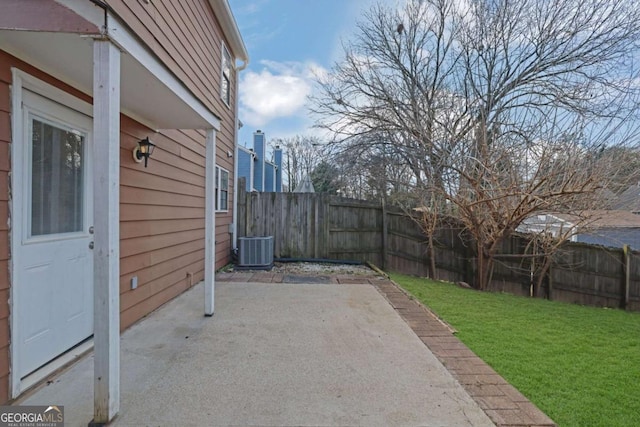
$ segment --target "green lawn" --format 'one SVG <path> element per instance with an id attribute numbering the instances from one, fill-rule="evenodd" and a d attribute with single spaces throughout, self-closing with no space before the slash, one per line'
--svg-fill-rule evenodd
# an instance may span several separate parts
<path id="1" fill-rule="evenodd" d="M 458 330 L 457 336 L 470 348 L 561 426 L 640 426 L 640 313 L 630 313 L 619 310 L 596 308 L 459 288 L 454 285 L 392 273 L 392 279 Z"/>

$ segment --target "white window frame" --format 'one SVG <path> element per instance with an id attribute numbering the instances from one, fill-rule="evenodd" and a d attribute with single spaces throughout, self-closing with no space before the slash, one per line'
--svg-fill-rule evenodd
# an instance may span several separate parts
<path id="1" fill-rule="evenodd" d="M 83 187 L 82 191 L 83 197 L 92 197 L 91 186 L 91 177 L 87 165 L 87 156 L 91 155 L 89 151 L 91 140 L 91 131 L 70 123 L 65 116 L 74 115 L 76 111 L 69 112 L 64 110 L 60 110 L 60 106 L 45 99 L 37 99 L 40 97 L 22 93 L 23 97 L 27 96 L 31 99 L 30 103 L 36 103 L 42 109 L 36 109 L 27 104 L 23 105 L 25 111 L 23 121 L 25 127 L 23 135 L 31 135 L 33 120 L 37 120 L 60 129 L 80 134 L 83 138 L 83 169 L 82 173 Z M 54 240 L 61 240 L 87 236 L 87 223 L 90 219 L 88 201 L 83 201 L 82 216 L 82 225 L 80 230 L 68 232 L 49 233 L 32 236 L 32 180 L 33 172 L 31 160 L 33 155 L 33 144 L 24 144 L 24 157 L 27 161 L 24 170 L 23 181 L 27 185 L 22 209 L 25 223 L 23 227 L 23 244 L 43 242 Z M 62 105 L 63 109 L 69 107 Z"/>
<path id="2" fill-rule="evenodd" d="M 233 69 L 231 57 L 230 53 L 224 43 L 222 43 L 221 53 L 221 65 L 220 96 L 224 104 L 230 107 L 231 103 L 231 93 L 232 73 Z M 227 89 L 226 94 L 224 90 L 225 86 L 225 78 L 227 81 Z M 228 66 L 224 67 L 226 63 Z"/>
<path id="3" fill-rule="evenodd" d="M 215 199 L 215 212 L 229 212 L 229 198 L 230 176 L 231 176 L 229 171 L 217 165 L 216 164 L 215 186 L 214 193 Z M 226 203 L 226 209 L 220 209 L 222 198 L 221 196 L 222 192 L 220 190 L 222 186 L 222 177 L 223 173 L 227 173 L 227 179 L 226 192 L 227 196 Z"/>

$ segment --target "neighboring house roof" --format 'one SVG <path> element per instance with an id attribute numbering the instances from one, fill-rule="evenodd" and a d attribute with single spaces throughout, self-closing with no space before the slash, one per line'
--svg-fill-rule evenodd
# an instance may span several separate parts
<path id="1" fill-rule="evenodd" d="M 306 175 L 293 191 L 296 193 L 315 193 L 315 190 L 309 175 Z"/>
<path id="2" fill-rule="evenodd" d="M 583 223 L 589 228 L 640 228 L 640 216 L 624 210 L 585 210 L 575 214 L 559 213 L 550 213 L 542 214 L 547 217 L 544 222 L 548 224 L 554 217 L 563 222 L 573 225 L 579 223 Z"/>
<path id="3" fill-rule="evenodd" d="M 602 188 L 596 192 L 597 196 L 599 197 L 602 202 L 602 207 L 609 209 L 617 209 L 612 206 L 617 198 L 616 194 L 612 191 L 606 188 Z"/>
<path id="4" fill-rule="evenodd" d="M 587 210 L 575 214 L 557 213 L 539 213 L 530 216 L 518 226 L 517 231 L 523 233 L 539 233 L 548 234 L 556 238 L 567 239 L 571 241 L 615 247 L 620 247 L 625 244 L 635 248 L 640 248 L 640 216 L 627 211 L 615 210 Z"/>
<path id="5" fill-rule="evenodd" d="M 632 185 L 615 199 L 613 201 L 611 205 L 612 208 L 618 210 L 624 210 L 632 212 L 640 212 L 640 183 Z"/>
<path id="6" fill-rule="evenodd" d="M 249 154 L 253 157 L 255 157 L 255 151 L 251 148 L 246 147 L 241 145 L 238 145 L 238 149 L 243 151 Z"/>
<path id="7" fill-rule="evenodd" d="M 541 226 L 555 226 L 559 224 L 563 224 L 569 227 L 573 227 L 577 224 L 591 229 L 606 228 L 640 228 L 640 216 L 628 211 L 622 210 L 598 209 L 592 209 L 570 214 L 566 213 L 550 212 L 541 213 L 533 215 L 523 222 L 523 226 L 518 229 L 522 231 L 539 231 Z"/>
<path id="8" fill-rule="evenodd" d="M 528 217 L 517 227 L 516 231 L 523 233 L 549 233 L 555 237 L 565 236 L 568 234 L 574 234 L 576 230 L 576 226 L 572 220 L 578 220 L 577 216 L 570 219 L 561 218 L 565 215 L 555 213 L 545 212 L 539 212 Z"/>

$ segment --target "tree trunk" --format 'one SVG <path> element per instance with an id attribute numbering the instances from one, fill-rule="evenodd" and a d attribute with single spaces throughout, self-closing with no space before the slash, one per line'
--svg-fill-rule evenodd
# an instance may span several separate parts
<path id="1" fill-rule="evenodd" d="M 493 253 L 491 251 L 488 255 L 485 251 L 483 246 L 481 243 L 477 243 L 477 264 L 478 266 L 476 279 L 477 281 L 477 289 L 482 290 L 487 290 L 492 278 L 493 257 Z"/>
<path id="2" fill-rule="evenodd" d="M 542 267 L 539 272 L 538 276 L 536 280 L 536 284 L 534 292 L 534 296 L 537 297 L 539 296 L 545 280 L 549 271 L 552 261 L 551 256 L 545 254 L 543 263 Z"/>
<path id="3" fill-rule="evenodd" d="M 485 274 L 485 260 L 484 251 L 482 245 L 482 243 L 478 241 L 477 244 L 477 258 L 476 287 L 480 290 L 484 290 L 484 286 L 485 284 L 484 280 Z"/>
<path id="4" fill-rule="evenodd" d="M 434 247 L 433 236 L 433 232 L 429 233 L 428 240 L 429 262 L 429 275 L 431 279 L 437 280 L 436 273 L 435 252 Z"/>

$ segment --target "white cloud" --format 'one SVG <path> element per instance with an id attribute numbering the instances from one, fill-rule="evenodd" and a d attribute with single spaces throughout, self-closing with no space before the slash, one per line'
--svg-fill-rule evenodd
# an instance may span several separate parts
<path id="1" fill-rule="evenodd" d="M 266 0 L 255 0 L 244 4 L 238 7 L 236 13 L 241 14 L 255 14 L 260 13 L 265 6 L 267 2 Z"/>
<path id="2" fill-rule="evenodd" d="M 261 63 L 264 67 L 260 72 L 246 71 L 242 74 L 242 79 L 240 87 L 240 100 L 241 120 L 248 125 L 255 127 L 263 127 L 273 120 L 293 116 L 300 117 L 306 115 L 305 105 L 313 87 L 314 73 L 322 72 L 322 67 L 312 63 L 262 61 Z"/>

